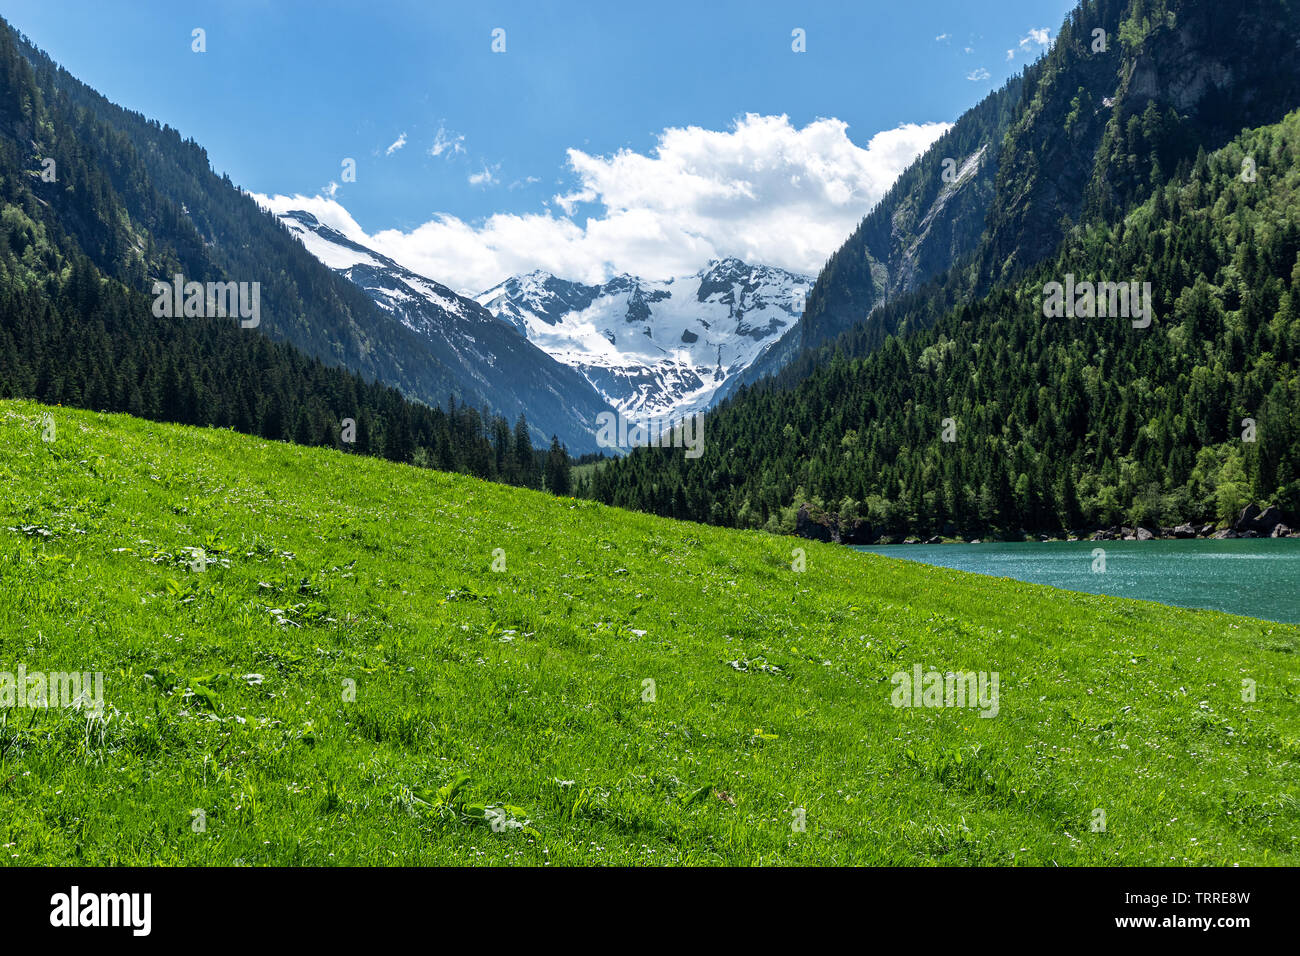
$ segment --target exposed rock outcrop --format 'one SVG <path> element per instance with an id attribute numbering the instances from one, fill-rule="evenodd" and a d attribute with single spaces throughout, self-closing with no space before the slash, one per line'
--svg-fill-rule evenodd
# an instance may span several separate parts
<path id="1" fill-rule="evenodd" d="M 869 523 L 857 518 L 842 521 L 837 514 L 829 512 L 814 512 L 808 503 L 801 505 L 796 515 L 795 532 L 798 536 L 814 540 L 855 545 L 871 544 L 876 538 Z"/>
<path id="2" fill-rule="evenodd" d="M 1244 535 L 1251 532 L 1259 536 L 1271 536 L 1275 528 L 1281 525 L 1285 525 L 1285 516 L 1280 509 L 1274 506 L 1270 506 L 1261 510 L 1258 506 L 1252 503 L 1244 509 L 1234 527 L 1237 532 Z"/>

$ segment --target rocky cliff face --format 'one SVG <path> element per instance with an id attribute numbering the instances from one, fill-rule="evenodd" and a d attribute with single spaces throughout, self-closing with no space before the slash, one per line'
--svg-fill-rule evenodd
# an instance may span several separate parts
<path id="1" fill-rule="evenodd" d="M 772 344 L 750 368 L 726 384 L 719 396 L 782 370 L 801 350 L 819 348 L 843 332 L 867 320 L 876 307 L 940 274 L 977 249 L 992 198 L 1003 138 L 1022 94 L 1023 80 L 1017 77 L 968 112 L 921 157 L 907 169 L 828 262 L 811 289 L 800 323 Z"/>
<path id="2" fill-rule="evenodd" d="M 1083 3 L 1063 25 L 1054 46 L 1026 86 L 1021 113 L 1008 132 L 994 199 L 988 214 L 989 233 L 981 257 L 986 280 L 1008 279 L 1051 254 L 1072 222 L 1112 219 L 1195 159 L 1198 149 L 1216 150 L 1244 129 L 1278 122 L 1300 99 L 1300 70 L 1296 66 L 1300 10 L 1279 0 L 1243 0 L 1229 4 L 1199 0 L 1137 0 Z"/>

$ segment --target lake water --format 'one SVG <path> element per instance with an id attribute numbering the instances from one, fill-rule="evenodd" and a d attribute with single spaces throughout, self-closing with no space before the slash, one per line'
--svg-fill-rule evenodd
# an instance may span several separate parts
<path id="1" fill-rule="evenodd" d="M 1300 539 L 1238 539 L 1234 540 L 1156 540 L 1141 542 L 1108 541 L 862 546 L 854 549 L 970 572 L 1009 578 L 1083 592 L 1138 599 L 1191 608 L 1207 608 L 1269 620 L 1300 623 Z M 1095 548 L 1105 549 L 1105 572 L 1093 572 Z"/>

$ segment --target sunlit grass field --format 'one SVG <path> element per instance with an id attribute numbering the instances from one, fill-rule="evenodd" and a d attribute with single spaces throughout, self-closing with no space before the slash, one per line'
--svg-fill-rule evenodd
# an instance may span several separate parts
<path id="1" fill-rule="evenodd" d="M 104 717 L 73 708 L 6 708 L 0 716 L 0 862 L 12 864 L 606 864 L 1199 865 L 1300 863 L 1300 628 L 964 574 L 800 540 L 681 523 L 327 450 L 21 402 L 0 402 L 0 672 L 103 671 Z M 891 674 L 923 668 L 999 673 L 998 716 L 963 707 L 894 708 Z"/>

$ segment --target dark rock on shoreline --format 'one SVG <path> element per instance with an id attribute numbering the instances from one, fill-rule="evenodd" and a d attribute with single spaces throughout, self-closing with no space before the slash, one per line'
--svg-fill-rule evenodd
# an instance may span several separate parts
<path id="1" fill-rule="evenodd" d="M 802 504 L 796 515 L 795 534 L 801 537 L 822 541 L 855 545 L 871 544 L 876 538 L 868 522 L 859 519 L 842 523 L 837 515 L 832 513 L 820 513 L 815 515 L 807 504 Z"/>
<path id="2" fill-rule="evenodd" d="M 806 503 L 798 511 L 796 517 L 795 534 L 801 537 L 827 542 L 832 541 L 834 537 L 829 523 L 825 523 L 814 520 Z"/>
<path id="3" fill-rule="evenodd" d="M 1274 506 L 1267 507 L 1261 511 L 1256 505 L 1252 504 L 1244 509 L 1234 528 L 1240 533 L 1253 532 L 1259 535 L 1271 535 L 1275 528 L 1284 523 L 1284 517 L 1280 509 Z"/>
<path id="4" fill-rule="evenodd" d="M 841 543 L 853 545 L 863 545 L 870 544 L 874 537 L 870 524 L 858 518 L 848 527 L 840 527 Z"/>

